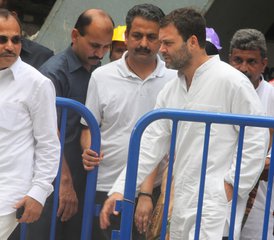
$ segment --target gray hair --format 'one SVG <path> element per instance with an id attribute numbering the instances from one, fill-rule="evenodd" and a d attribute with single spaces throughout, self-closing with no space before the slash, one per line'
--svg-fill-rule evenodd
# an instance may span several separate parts
<path id="1" fill-rule="evenodd" d="M 233 36 L 230 43 L 230 53 L 232 53 L 232 50 L 236 48 L 236 49 L 245 50 L 260 50 L 260 53 L 262 58 L 266 58 L 267 52 L 266 41 L 263 33 L 255 29 L 241 29 L 237 31 L 236 32 Z"/>

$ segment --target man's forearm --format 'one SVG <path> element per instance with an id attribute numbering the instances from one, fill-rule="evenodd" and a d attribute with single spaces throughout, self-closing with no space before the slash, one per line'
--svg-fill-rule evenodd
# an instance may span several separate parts
<path id="1" fill-rule="evenodd" d="M 86 149 L 90 148 L 91 144 L 91 136 L 89 128 L 85 127 L 82 129 L 81 138 L 81 146 L 83 150 Z"/>

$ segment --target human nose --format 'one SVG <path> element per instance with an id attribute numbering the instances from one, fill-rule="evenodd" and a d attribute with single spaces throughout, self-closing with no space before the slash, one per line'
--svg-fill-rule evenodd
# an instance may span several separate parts
<path id="1" fill-rule="evenodd" d="M 140 44 L 142 47 L 146 47 L 148 45 L 148 41 L 146 37 L 144 36 L 141 40 Z"/>
<path id="2" fill-rule="evenodd" d="M 108 50 L 109 49 L 106 49 L 102 47 L 102 48 L 97 49 L 95 53 L 95 55 L 99 58 L 103 58 L 106 53 Z"/>
<path id="3" fill-rule="evenodd" d="M 244 72 L 248 72 L 248 66 L 246 62 L 244 60 L 240 65 L 239 63 L 238 70 L 241 70 L 239 71 L 246 73 Z"/>
<path id="4" fill-rule="evenodd" d="M 11 40 L 12 39 L 8 39 L 8 40 L 5 44 L 5 49 L 8 50 L 13 50 L 14 49 L 14 45 Z"/>
<path id="5" fill-rule="evenodd" d="M 163 44 L 161 44 L 159 50 L 160 53 L 165 53 L 166 51 L 166 49 Z"/>

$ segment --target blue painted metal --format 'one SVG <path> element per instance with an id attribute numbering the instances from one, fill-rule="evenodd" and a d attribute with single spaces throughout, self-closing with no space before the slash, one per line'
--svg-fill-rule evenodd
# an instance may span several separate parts
<path id="1" fill-rule="evenodd" d="M 169 204 L 170 198 L 170 192 L 171 188 L 168 186 L 171 186 L 172 180 L 172 175 L 173 167 L 175 152 L 176 141 L 177 131 L 178 122 L 176 121 L 173 122 L 172 131 L 170 147 L 169 162 L 169 163 L 167 179 L 166 186 L 165 205 L 164 204 L 163 217 L 161 234 L 161 238 L 165 239 L 166 233 L 166 229 L 168 217 Z"/>
<path id="2" fill-rule="evenodd" d="M 268 228 L 269 222 L 269 217 L 270 213 L 269 210 L 271 205 L 272 191 L 273 184 L 274 178 L 274 159 L 273 161 L 274 155 L 274 151 L 273 144 L 274 146 L 273 139 L 274 141 L 274 136 L 273 134 L 272 144 L 271 155 L 271 159 L 270 164 L 268 177 L 267 196 L 265 206 L 264 221 L 262 237 L 263 240 L 267 239 Z"/>
<path id="3" fill-rule="evenodd" d="M 62 110 L 61 120 L 60 135 L 60 144 L 61 146 L 60 161 L 57 175 L 55 179 L 55 188 L 54 193 L 53 206 L 51 218 L 50 238 L 50 240 L 54 240 L 55 238 L 57 216 L 58 204 L 59 196 L 59 192 L 61 177 L 62 162 L 65 140 L 66 127 L 67 117 L 67 112 L 68 108 L 67 107 L 63 107 Z M 57 106 L 59 106 L 58 103 L 57 101 Z"/>
<path id="4" fill-rule="evenodd" d="M 234 238 L 234 230 L 236 214 L 237 201 L 238 195 L 238 189 L 240 173 L 241 162 L 242 158 L 242 154 L 244 138 L 244 130 L 245 130 L 244 126 L 241 126 L 240 129 L 238 142 L 237 159 L 236 164 L 235 175 L 233 191 L 233 195 L 232 204 L 230 221 L 229 236 L 229 240 L 233 240 Z"/>
<path id="5" fill-rule="evenodd" d="M 201 168 L 199 193 L 198 200 L 197 212 L 196 221 L 195 232 L 194 239 L 199 239 L 200 229 L 202 213 L 203 200 L 205 183 L 206 171 L 207 165 L 207 161 L 209 144 L 210 134 L 210 130 L 211 124 L 209 123 L 206 124 L 205 133 L 204 143 L 203 156 L 202 164 Z"/>
<path id="6" fill-rule="evenodd" d="M 178 121 L 205 122 L 206 124 L 206 128 L 202 167 L 201 181 L 205 181 L 202 179 L 205 174 L 209 137 L 210 124 L 214 123 L 221 124 L 237 125 L 240 126 L 239 140 L 236 170 L 234 182 L 238 185 L 234 189 L 232 203 L 232 211 L 231 218 L 232 222 L 230 230 L 230 235 L 234 229 L 237 197 L 240 169 L 240 163 L 244 132 L 244 126 L 250 126 L 268 128 L 274 128 L 274 119 L 269 117 L 231 114 L 196 111 L 188 111 L 172 109 L 159 109 L 148 113 L 141 118 L 136 124 L 131 135 L 129 149 L 128 161 L 127 165 L 126 180 L 124 195 L 124 199 L 122 203 L 122 213 L 120 234 L 115 233 L 116 239 L 127 240 L 131 238 L 131 232 L 133 219 L 136 183 L 138 164 L 139 159 L 140 141 L 145 128 L 152 122 L 161 119 L 169 119 L 173 121 L 173 124 L 177 124 Z M 268 189 L 265 212 L 264 226 L 265 226 L 264 232 L 267 231 L 267 224 L 269 216 L 271 192 L 273 180 L 274 168 L 274 161 L 271 161 L 268 185 Z M 200 182 L 200 189 L 197 212 L 197 217 L 196 222 L 197 226 L 195 230 L 195 240 L 199 240 L 199 233 L 196 232 L 200 230 L 200 223 L 202 211 L 202 207 L 204 184 Z M 161 240 L 165 239 L 165 236 L 161 236 Z M 272 145 L 272 156 L 274 154 Z M 228 239 L 233 239 L 233 234 L 232 236 Z M 265 236 L 262 240 L 266 240 Z"/>
<path id="7" fill-rule="evenodd" d="M 25 240 L 26 238 L 26 232 L 27 224 L 25 223 L 21 223 L 20 226 L 20 240 Z"/>
<path id="8" fill-rule="evenodd" d="M 62 109 L 61 127 L 60 132 L 61 150 L 60 163 L 56 180 L 54 198 L 54 203 L 52 216 L 50 236 L 50 240 L 55 240 L 55 230 L 57 209 L 58 205 L 59 191 L 60 177 L 62 165 L 62 159 L 65 140 L 65 132 L 66 126 L 67 110 L 70 109 L 75 111 L 75 114 L 79 114 L 85 119 L 92 134 L 92 143 L 90 148 L 99 154 L 100 150 L 100 145 L 101 139 L 100 130 L 97 122 L 95 118 L 89 110 L 81 103 L 71 99 L 58 97 L 56 99 L 56 105 Z M 85 195 L 82 226 L 81 240 L 91 240 L 93 218 L 96 214 L 95 197 L 96 188 L 98 171 L 98 166 L 93 170 L 88 172 L 87 177 L 86 190 Z M 25 240 L 26 234 L 26 227 L 23 223 L 21 230 L 20 240 Z"/>

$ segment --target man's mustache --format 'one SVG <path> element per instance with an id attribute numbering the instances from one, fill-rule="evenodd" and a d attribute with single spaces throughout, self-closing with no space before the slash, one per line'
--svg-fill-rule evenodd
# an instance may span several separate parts
<path id="1" fill-rule="evenodd" d="M 16 57 L 17 56 L 16 53 L 12 52 L 4 52 L 0 54 L 0 57 Z"/>
<path id="2" fill-rule="evenodd" d="M 102 60 L 104 58 L 100 58 L 96 56 L 92 56 L 88 57 L 88 59 L 93 60 Z"/>
<path id="3" fill-rule="evenodd" d="M 152 51 L 148 48 L 146 47 L 140 47 L 138 48 L 137 49 L 136 47 L 135 52 L 140 53 L 147 53 L 148 54 Z"/>
<path id="4" fill-rule="evenodd" d="M 248 77 L 250 80 L 251 78 L 251 74 L 250 74 L 246 72 L 241 72 Z"/>

